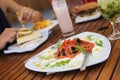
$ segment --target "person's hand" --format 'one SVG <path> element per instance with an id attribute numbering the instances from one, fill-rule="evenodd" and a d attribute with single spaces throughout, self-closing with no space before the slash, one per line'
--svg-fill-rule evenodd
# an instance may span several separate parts
<path id="1" fill-rule="evenodd" d="M 30 22 L 34 22 L 38 21 L 43 20 L 43 16 L 42 15 L 39 11 L 31 9 L 32 8 L 26 7 L 24 7 L 20 9 L 18 16 L 18 20 L 22 22 L 26 21 Z"/>
<path id="2" fill-rule="evenodd" d="M 3 49 L 6 45 L 8 43 L 12 43 L 16 38 L 17 32 L 21 29 L 19 28 L 6 28 L 0 36 L 0 49 Z"/>

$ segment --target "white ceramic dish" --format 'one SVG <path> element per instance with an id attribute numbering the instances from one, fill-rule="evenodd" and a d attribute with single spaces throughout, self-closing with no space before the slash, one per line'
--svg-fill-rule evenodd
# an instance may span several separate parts
<path id="1" fill-rule="evenodd" d="M 96 19 L 100 17 L 101 15 L 99 11 L 97 14 L 89 16 L 83 17 L 77 16 L 76 21 L 75 19 L 75 23 L 79 23 L 87 21 Z"/>
<path id="2" fill-rule="evenodd" d="M 91 35 L 97 39 L 99 39 L 103 41 L 103 48 L 100 52 L 96 53 L 94 50 L 94 54 L 93 52 L 90 56 L 89 54 L 88 57 L 86 61 L 86 63 L 87 61 L 86 66 L 89 66 L 97 64 L 106 60 L 109 56 L 111 50 L 111 46 L 109 40 L 105 37 L 99 34 L 91 32 L 84 32 L 79 34 L 78 34 L 72 37 L 69 38 L 72 39 L 73 39 L 77 37 L 77 38 L 84 39 L 84 37 Z M 46 73 L 51 72 L 60 72 L 73 70 L 78 69 L 80 68 L 82 63 L 79 63 L 81 64 L 74 67 L 72 67 L 72 68 L 67 65 L 63 67 L 48 68 L 44 68 L 42 69 L 39 67 L 38 66 L 40 66 L 40 64 L 36 64 L 38 65 L 36 66 L 34 63 L 40 62 L 40 60 L 39 56 L 42 55 L 47 54 L 45 52 L 50 49 L 52 49 L 50 48 L 56 45 L 54 45 L 50 46 L 50 47 L 46 49 L 34 56 L 30 59 L 26 61 L 25 66 L 27 68 L 34 71 L 41 72 L 48 72 Z M 82 59 L 84 55 L 80 56 L 79 57 L 80 61 L 84 61 L 82 60 L 81 57 Z"/>
<path id="3" fill-rule="evenodd" d="M 58 21 L 56 20 L 51 20 L 52 22 L 53 23 L 49 26 L 43 29 L 37 31 L 40 32 L 40 34 L 44 37 L 40 40 L 38 41 L 40 42 L 36 42 L 32 44 L 30 44 L 26 47 L 24 49 L 19 47 L 15 44 L 12 45 L 8 47 L 8 50 L 4 50 L 5 55 L 6 54 L 15 53 L 20 53 L 29 51 L 33 51 L 35 49 L 48 39 L 49 34 L 50 32 L 49 31 L 58 24 Z M 32 26 L 35 24 L 31 25 Z M 32 28 L 32 27 L 31 26 L 31 28 Z"/>
<path id="4" fill-rule="evenodd" d="M 7 50 L 4 50 L 5 55 L 6 54 L 15 53 L 20 53 L 29 51 L 33 51 L 35 49 L 48 39 L 49 33 L 48 31 L 39 31 L 39 32 L 42 36 L 42 38 L 40 40 L 32 42 L 32 43 L 27 45 L 27 46 L 18 47 L 17 44 L 12 44 L 14 45 L 9 46 Z"/>

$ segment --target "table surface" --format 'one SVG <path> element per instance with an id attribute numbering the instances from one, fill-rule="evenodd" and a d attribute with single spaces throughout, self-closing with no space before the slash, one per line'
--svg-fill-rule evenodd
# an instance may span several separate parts
<path id="1" fill-rule="evenodd" d="M 111 48 L 111 52 L 109 58 L 105 61 L 101 63 L 88 67 L 87 68 L 85 71 L 76 70 L 64 72 L 56 73 L 48 75 L 45 74 L 47 73 L 36 72 L 29 70 L 24 67 L 24 61 L 25 61 L 31 57 L 35 55 L 44 49 L 51 45 L 55 43 L 60 39 L 63 38 L 61 32 L 59 28 L 59 25 L 58 25 L 52 29 L 52 32 L 49 37 L 47 41 L 40 46 L 38 48 L 31 52 L 27 52 L 16 54 L 15 53 L 13 54 L 5 55 L 7 54 L 0 53 L 0 80 L 20 80 L 51 80 L 69 80 L 73 79 L 72 80 L 107 80 L 120 80 L 120 46 L 120 40 L 110 41 L 112 49 Z M 101 17 L 98 19 L 94 20 L 77 24 L 74 26 L 75 32 L 75 34 L 78 34 L 85 31 L 95 32 L 103 35 L 107 37 L 112 31 L 112 27 L 111 27 L 110 23 Z M 107 26 L 109 27 L 105 30 L 103 30 L 99 31 L 98 29 L 105 26 Z"/>

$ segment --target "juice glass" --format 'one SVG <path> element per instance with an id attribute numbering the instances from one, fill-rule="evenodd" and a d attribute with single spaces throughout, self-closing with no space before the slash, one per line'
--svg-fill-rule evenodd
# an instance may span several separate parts
<path id="1" fill-rule="evenodd" d="M 72 22 L 70 16 L 67 5 L 65 0 L 52 0 L 52 6 L 55 13 L 57 19 L 59 23 L 61 31 L 62 31 L 63 37 L 68 37 L 74 34 L 74 30 Z"/>

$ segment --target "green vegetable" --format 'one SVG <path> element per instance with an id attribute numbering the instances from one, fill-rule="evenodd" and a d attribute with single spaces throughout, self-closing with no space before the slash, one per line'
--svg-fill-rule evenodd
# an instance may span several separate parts
<path id="1" fill-rule="evenodd" d="M 57 47 L 58 50 L 60 48 L 62 44 L 61 40 L 59 40 L 56 45 Z"/>
<path id="2" fill-rule="evenodd" d="M 88 35 L 87 38 L 89 41 L 92 41 L 92 35 Z"/>
<path id="3" fill-rule="evenodd" d="M 85 49 L 86 48 L 80 47 L 82 46 L 77 46 L 77 49 L 84 53 L 87 53 Z"/>
<path id="4" fill-rule="evenodd" d="M 55 55 L 50 55 L 45 57 L 41 55 L 40 55 L 37 57 L 43 60 L 47 60 L 55 57 L 53 56 Z"/>
<path id="5" fill-rule="evenodd" d="M 70 61 L 70 59 L 66 59 L 68 60 L 63 60 L 59 62 L 56 62 L 56 63 L 52 65 L 48 64 L 47 66 L 52 67 L 50 68 L 58 67 L 68 64 Z"/>
<path id="6" fill-rule="evenodd" d="M 103 41 L 101 40 L 97 41 L 94 43 L 98 46 L 103 47 Z"/>
<path id="7" fill-rule="evenodd" d="M 57 49 L 58 49 L 62 46 L 61 45 L 59 42 L 57 45 Z"/>

